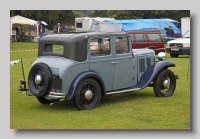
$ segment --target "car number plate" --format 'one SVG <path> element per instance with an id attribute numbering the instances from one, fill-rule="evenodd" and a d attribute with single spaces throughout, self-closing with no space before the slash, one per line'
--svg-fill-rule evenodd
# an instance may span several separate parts
<path id="1" fill-rule="evenodd" d="M 171 48 L 171 51 L 179 51 L 179 48 L 177 47 L 173 47 L 175 48 Z"/>

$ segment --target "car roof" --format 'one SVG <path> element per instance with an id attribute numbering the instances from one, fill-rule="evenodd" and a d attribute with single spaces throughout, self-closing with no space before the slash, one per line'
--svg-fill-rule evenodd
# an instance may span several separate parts
<path id="1" fill-rule="evenodd" d="M 103 36 L 118 35 L 125 34 L 127 33 L 113 32 L 79 32 L 81 33 L 77 32 L 72 32 L 74 33 L 63 33 L 57 34 L 57 33 L 55 34 L 47 35 L 41 38 L 42 39 L 56 38 L 60 38 L 61 40 L 61 38 L 65 39 L 80 37 L 84 37 L 88 36 L 86 37 L 97 36 Z"/>
<path id="2" fill-rule="evenodd" d="M 142 31 L 125 31 L 128 33 L 159 33 L 159 31 L 158 30 L 152 31 L 154 30 L 149 31 L 145 30 L 140 30 Z"/>

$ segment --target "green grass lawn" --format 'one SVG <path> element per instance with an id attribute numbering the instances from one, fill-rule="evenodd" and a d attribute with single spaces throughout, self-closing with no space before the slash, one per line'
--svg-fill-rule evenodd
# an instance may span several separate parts
<path id="1" fill-rule="evenodd" d="M 180 74 L 180 79 L 177 80 L 177 86 L 173 96 L 165 98 L 159 98 L 154 96 L 153 88 L 148 87 L 142 90 L 120 94 L 102 98 L 100 104 L 95 108 L 91 110 L 78 110 L 76 106 L 73 102 L 67 102 L 61 101 L 54 105 L 41 105 L 34 96 L 26 96 L 25 92 L 21 93 L 18 92 L 19 81 L 23 79 L 20 61 L 12 67 L 10 64 L 10 128 L 13 129 L 187 129 L 191 129 L 190 112 L 190 81 L 189 56 L 185 55 L 178 58 L 171 58 L 168 53 L 166 59 L 175 63 L 176 67 L 169 68 L 176 74 Z M 10 61 L 23 59 L 26 80 L 32 62 L 36 59 L 37 53 L 38 43 L 10 43 Z"/>

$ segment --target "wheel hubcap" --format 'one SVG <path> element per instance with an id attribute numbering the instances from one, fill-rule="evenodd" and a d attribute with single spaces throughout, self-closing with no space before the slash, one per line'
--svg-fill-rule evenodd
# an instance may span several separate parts
<path id="1" fill-rule="evenodd" d="M 169 88 L 170 84 L 169 80 L 165 79 L 163 82 L 163 86 L 165 89 Z"/>
<path id="2" fill-rule="evenodd" d="M 89 100 L 92 98 L 93 94 L 91 90 L 87 90 L 85 93 L 85 97 L 88 101 Z"/>
<path id="3" fill-rule="evenodd" d="M 36 75 L 35 79 L 35 83 L 38 85 L 41 83 L 42 79 L 43 78 L 39 75 Z"/>

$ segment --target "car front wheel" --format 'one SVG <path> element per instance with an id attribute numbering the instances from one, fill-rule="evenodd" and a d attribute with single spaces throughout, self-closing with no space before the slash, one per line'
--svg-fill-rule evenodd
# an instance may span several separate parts
<path id="1" fill-rule="evenodd" d="M 83 110 L 84 109 L 91 109 L 97 106 L 99 103 L 101 99 L 101 89 L 97 81 L 93 79 L 89 78 L 85 80 L 80 83 L 77 88 L 75 96 L 75 103 L 79 109 Z"/>
<path id="2" fill-rule="evenodd" d="M 176 79 L 174 74 L 171 70 L 167 69 L 166 69 L 162 71 L 161 71 L 155 79 L 153 85 L 154 92 L 156 96 L 161 97 L 167 97 L 173 95 L 174 91 L 176 87 Z"/>

